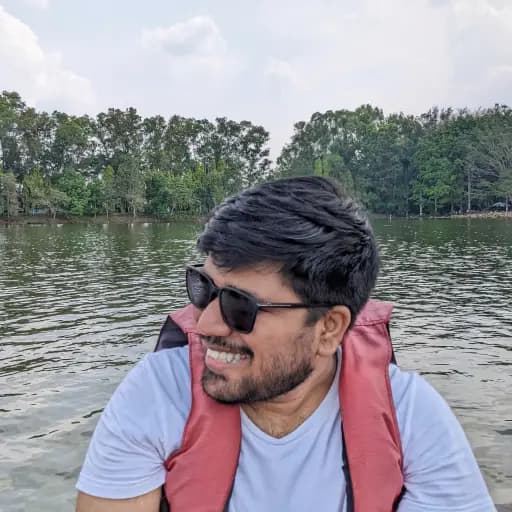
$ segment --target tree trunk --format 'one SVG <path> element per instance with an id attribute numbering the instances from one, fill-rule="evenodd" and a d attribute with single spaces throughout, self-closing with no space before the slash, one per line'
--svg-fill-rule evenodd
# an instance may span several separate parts
<path id="1" fill-rule="evenodd" d="M 469 171 L 468 174 L 467 194 L 467 211 L 470 211 L 471 209 L 471 171 Z"/>

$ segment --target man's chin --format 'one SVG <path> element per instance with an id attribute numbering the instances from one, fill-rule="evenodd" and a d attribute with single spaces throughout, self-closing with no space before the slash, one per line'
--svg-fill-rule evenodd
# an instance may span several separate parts
<path id="1" fill-rule="evenodd" d="M 202 383 L 203 391 L 211 398 L 223 404 L 234 404 L 239 402 L 237 397 L 232 396 L 228 389 L 225 389 L 229 386 L 226 377 L 213 372 L 209 369 L 205 367 L 202 378 Z"/>
<path id="2" fill-rule="evenodd" d="M 218 387 L 210 385 L 203 385 L 203 390 L 209 397 L 218 402 L 227 405 L 231 405 L 240 404 L 239 398 L 231 395 L 224 390 L 218 388 Z"/>

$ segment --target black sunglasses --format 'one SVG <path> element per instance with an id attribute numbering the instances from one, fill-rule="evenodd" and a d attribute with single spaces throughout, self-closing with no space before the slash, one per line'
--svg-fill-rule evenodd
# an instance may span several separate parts
<path id="1" fill-rule="evenodd" d="M 333 307 L 332 304 L 277 303 L 260 303 L 253 295 L 233 287 L 218 287 L 209 276 L 199 269 L 202 265 L 194 265 L 186 267 L 186 286 L 189 299 L 192 304 L 199 309 L 205 309 L 215 298 L 219 297 L 220 310 L 224 321 L 230 328 L 242 333 L 248 334 L 252 331 L 259 309 L 274 308 L 314 308 Z"/>

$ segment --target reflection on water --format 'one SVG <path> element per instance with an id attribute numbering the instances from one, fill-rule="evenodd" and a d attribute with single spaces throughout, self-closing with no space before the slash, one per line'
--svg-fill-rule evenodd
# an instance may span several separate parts
<path id="1" fill-rule="evenodd" d="M 87 444 L 99 414 L 118 382 L 133 364 L 152 349 L 161 324 L 167 312 L 185 303 L 183 265 L 197 259 L 194 238 L 200 226 L 184 224 L 120 225 L 13 226 L 0 229 L 0 449 L 0 510 L 10 512 L 36 509 L 42 512 L 73 509 L 74 485 Z M 463 423 L 496 503 L 512 503 L 512 403 L 508 389 L 512 388 L 512 223 L 498 220 L 427 221 L 377 220 L 375 224 L 381 246 L 383 269 L 376 296 L 396 303 L 392 332 L 401 366 L 421 372 L 440 390 Z"/>

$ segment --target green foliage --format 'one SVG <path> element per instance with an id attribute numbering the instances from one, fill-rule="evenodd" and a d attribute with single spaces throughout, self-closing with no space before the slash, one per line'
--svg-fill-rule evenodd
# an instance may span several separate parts
<path id="1" fill-rule="evenodd" d="M 53 215 L 60 213 L 76 215 L 147 214 L 162 217 L 180 215 L 203 216 L 227 196 L 276 176 L 319 175 L 337 178 L 349 193 L 357 197 L 373 212 L 399 215 L 420 214 L 438 214 L 491 207 L 496 202 L 510 203 L 512 192 L 512 109 L 502 105 L 475 111 L 433 108 L 418 117 L 396 114 L 385 116 L 382 110 L 368 104 L 353 110 L 330 110 L 312 115 L 310 120 L 296 123 L 290 143 L 284 146 L 274 169 L 269 158 L 268 131 L 247 121 L 236 122 L 223 117 L 211 121 L 173 115 L 168 121 L 161 116 L 142 118 L 135 109 L 109 109 L 94 117 L 40 112 L 26 105 L 15 91 L 0 94 L 0 165 L 5 171 L 0 186 L 0 215 L 14 215 L 19 203 L 27 214 L 44 207 Z"/>
<path id="2" fill-rule="evenodd" d="M 52 187 L 48 181 L 44 179 L 39 168 L 35 168 L 33 171 L 24 177 L 22 185 L 23 193 L 22 193 L 24 208 L 27 215 L 33 214 L 35 209 L 47 208 L 51 216 L 55 217 L 58 212 L 66 213 L 70 202 L 70 197 L 64 192 L 56 188 Z"/>
<path id="3" fill-rule="evenodd" d="M 24 177 L 22 185 L 23 191 L 23 203 L 26 215 L 31 215 L 33 208 L 47 207 L 48 205 L 47 188 L 44 182 L 43 177 L 39 169 L 36 168 Z"/>
<path id="4" fill-rule="evenodd" d="M 512 110 L 504 106 L 474 112 L 433 109 L 418 117 L 395 114 L 385 117 L 380 109 L 365 105 L 353 111 L 344 110 L 313 114 L 310 121 L 297 123 L 290 143 L 284 147 L 277 161 L 280 176 L 309 174 L 332 176 L 338 179 L 372 211 L 402 215 L 430 213 L 435 215 L 475 208 L 483 209 L 491 206 L 493 202 L 510 194 L 509 171 L 512 166 Z"/>
<path id="5" fill-rule="evenodd" d="M 54 188 L 50 187 L 46 189 L 46 204 L 52 217 L 55 218 L 58 212 L 67 212 L 69 208 L 70 200 L 66 193 Z"/>
<path id="6" fill-rule="evenodd" d="M 169 215 L 173 208 L 173 177 L 168 173 L 160 171 L 154 171 L 146 180 L 146 204 L 147 213 L 160 217 L 164 217 Z"/>
<path id="7" fill-rule="evenodd" d="M 103 174 L 101 178 L 99 196 L 101 199 L 101 204 L 107 216 L 111 213 L 115 211 L 116 206 L 117 202 L 117 193 L 114 180 L 114 170 L 112 166 L 108 165 L 105 169 Z"/>
<path id="8" fill-rule="evenodd" d="M 0 97 L 0 141 L 1 155 L 2 159 L 0 163 L 3 169 L 12 171 L 15 175 L 19 175 L 21 171 L 21 139 L 18 126 L 18 122 L 21 118 L 22 113 L 26 108 L 26 106 L 17 93 L 4 91 Z"/>
<path id="9" fill-rule="evenodd" d="M 0 215 L 4 215 L 8 218 L 15 217 L 19 214 L 19 208 L 16 179 L 12 172 L 6 173 L 4 174 L 0 166 Z"/>
<path id="10" fill-rule="evenodd" d="M 161 115 L 143 119 L 133 107 L 125 110 L 112 109 L 99 113 L 95 118 L 71 116 L 60 112 L 49 114 L 27 107 L 17 93 L 4 92 L 0 97 L 0 154 L 3 167 L 13 172 L 23 184 L 23 204 L 28 215 L 34 208 L 48 208 L 53 214 L 58 211 L 75 215 L 93 215 L 118 213 L 136 216 L 143 212 L 158 216 L 179 214 L 202 215 L 228 195 L 269 178 L 272 172 L 268 146 L 269 134 L 261 127 L 244 120 L 239 123 L 223 118 L 211 121 L 173 116 L 167 122 Z"/>
<path id="11" fill-rule="evenodd" d="M 79 216 L 83 215 L 86 211 L 89 200 L 90 189 L 87 186 L 86 181 L 83 175 L 76 171 L 68 168 L 58 179 L 56 183 L 57 190 L 65 194 L 68 198 L 67 209 L 70 214 Z"/>
<path id="12" fill-rule="evenodd" d="M 85 214 L 95 216 L 103 213 L 104 189 L 102 179 L 96 178 L 86 184 L 86 193 L 88 201 L 85 207 Z"/>
<path id="13" fill-rule="evenodd" d="M 122 213 L 130 213 L 135 217 L 138 211 L 142 210 L 144 203 L 144 179 L 140 164 L 135 157 L 129 156 L 125 156 L 120 163 L 118 168 L 114 175 L 114 180 L 113 184 L 117 195 Z"/>
<path id="14" fill-rule="evenodd" d="M 502 170 L 499 176 L 497 187 L 498 192 L 504 199 L 506 206 L 506 211 L 509 211 L 510 205 L 512 205 L 512 166 Z"/>

